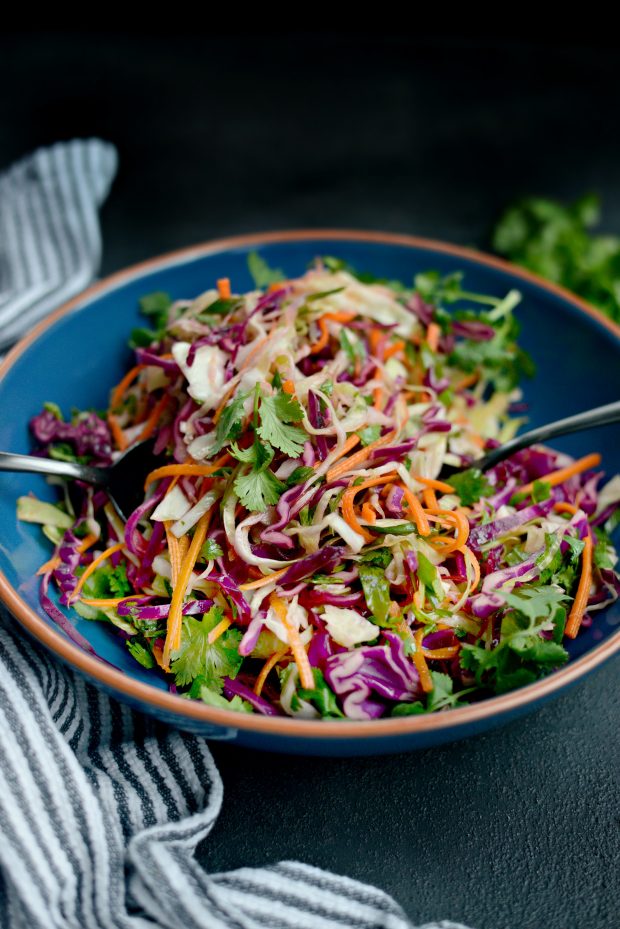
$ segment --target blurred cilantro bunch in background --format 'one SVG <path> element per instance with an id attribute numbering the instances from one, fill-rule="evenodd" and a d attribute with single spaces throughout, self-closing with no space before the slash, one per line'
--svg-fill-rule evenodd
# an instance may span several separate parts
<path id="1" fill-rule="evenodd" d="M 505 210 L 493 232 L 492 247 L 497 253 L 574 292 L 599 308 L 616 322 L 620 322 L 620 237 L 589 232 L 600 221 L 600 201 L 596 195 L 590 194 L 567 206 L 557 201 L 535 197 L 526 198 L 513 204 Z"/>

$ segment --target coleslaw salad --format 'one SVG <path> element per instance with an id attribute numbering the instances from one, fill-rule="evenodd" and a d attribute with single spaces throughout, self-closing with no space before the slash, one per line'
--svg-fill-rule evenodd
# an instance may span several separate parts
<path id="1" fill-rule="evenodd" d="M 440 475 L 444 465 L 461 467 L 480 456 L 482 450 L 511 437 L 521 422 L 510 413 L 519 399 L 517 383 L 530 366 L 516 343 L 516 291 L 500 299 L 465 292 L 460 276 L 419 275 L 411 289 L 394 282 L 371 282 L 334 259 L 323 259 L 299 279 L 282 281 L 255 256 L 252 267 L 263 288 L 237 296 L 226 279 L 193 301 L 175 301 L 156 293 L 142 301 L 153 327 L 133 334 L 137 362 L 113 391 L 105 417 L 89 411 L 66 423 L 52 403 L 31 425 L 41 452 L 105 465 L 132 444 L 150 437 L 171 462 L 148 475 L 144 502 L 123 525 L 102 492 L 85 489 L 55 507 L 22 497 L 19 515 L 42 524 L 56 551 L 42 570 L 42 604 L 55 619 L 67 620 L 47 596 L 50 580 L 58 586 L 61 602 L 89 619 L 113 623 L 138 662 L 170 675 L 171 689 L 209 704 L 269 715 L 361 719 L 443 710 L 529 683 L 568 660 L 562 643 L 617 595 L 616 556 L 609 538 L 620 493 L 618 478 L 599 491 L 598 455 L 575 462 L 546 448 L 527 449 L 484 475 L 467 470 L 445 482 Z"/>

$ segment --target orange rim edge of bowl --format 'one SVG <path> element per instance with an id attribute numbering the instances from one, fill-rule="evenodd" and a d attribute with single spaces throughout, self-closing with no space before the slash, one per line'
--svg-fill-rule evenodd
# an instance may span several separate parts
<path id="1" fill-rule="evenodd" d="M 542 680 L 504 695 L 488 698 L 478 703 L 443 713 L 366 721 L 318 721 L 244 714 L 206 706 L 139 682 L 83 651 L 32 610 L 0 570 L 0 599 L 34 638 L 71 665 L 111 690 L 176 717 L 180 727 L 184 720 L 202 722 L 226 729 L 245 730 L 278 736 L 317 739 L 381 738 L 465 727 L 495 715 L 506 715 L 528 704 L 553 695 L 557 691 L 578 680 L 620 650 L 620 629 L 578 659 Z M 620 328 L 599 311 L 564 288 L 503 260 L 472 249 L 403 234 L 353 230 L 313 229 L 251 234 L 219 239 L 167 253 L 115 273 L 95 284 L 48 316 L 15 346 L 0 365 L 0 381 L 26 349 L 60 318 L 90 302 L 93 298 L 146 273 L 230 249 L 281 242 L 320 239 L 351 240 L 397 245 L 443 253 L 502 271 L 540 288 L 568 302 L 620 339 Z"/>

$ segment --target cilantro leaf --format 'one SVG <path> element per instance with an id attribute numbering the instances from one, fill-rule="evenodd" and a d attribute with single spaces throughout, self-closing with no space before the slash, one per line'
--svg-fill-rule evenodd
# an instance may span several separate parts
<path id="1" fill-rule="evenodd" d="M 214 643 L 209 643 L 208 636 L 223 618 L 223 610 L 219 607 L 214 606 L 201 618 L 183 616 L 183 630 L 180 648 L 172 654 L 171 666 L 177 686 L 187 686 L 199 676 L 204 676 L 205 685 L 217 693 L 222 693 L 224 677 L 235 678 L 244 658 L 238 653 L 238 646 L 243 634 L 238 630 L 228 628 Z"/>
<path id="2" fill-rule="evenodd" d="M 378 424 L 373 424 L 365 427 L 357 432 L 357 434 L 361 441 L 362 446 L 366 447 L 379 438 L 381 433 L 381 426 Z"/>
<path id="3" fill-rule="evenodd" d="M 427 712 L 426 708 L 420 700 L 410 703 L 401 702 L 394 705 L 391 710 L 390 715 L 394 717 L 423 714 Z"/>
<path id="4" fill-rule="evenodd" d="M 141 327 L 135 328 L 132 332 L 130 342 L 131 347 L 146 347 L 155 342 L 159 342 L 164 336 L 168 325 L 169 313 L 172 302 L 170 294 L 162 292 L 155 292 L 144 296 L 139 299 L 139 306 L 142 313 L 151 319 L 152 329 Z"/>
<path id="5" fill-rule="evenodd" d="M 282 391 L 278 391 L 273 397 L 262 397 L 259 408 L 260 422 L 257 432 L 264 440 L 290 457 L 297 458 L 302 452 L 307 436 L 303 429 L 288 424 L 300 421 L 303 417 L 303 410 L 297 401 Z"/>
<path id="6" fill-rule="evenodd" d="M 535 369 L 532 361 L 528 354 L 518 346 L 516 340 L 519 330 L 519 326 L 513 315 L 509 314 L 498 324 L 494 323 L 495 335 L 491 339 L 484 341 L 477 341 L 467 338 L 457 343 L 449 358 L 449 364 L 460 369 L 466 373 L 481 372 L 483 379 L 489 382 L 498 391 L 507 392 L 513 389 L 524 376 L 529 377 L 533 376 Z M 489 317 L 481 316 L 484 321 L 489 321 Z"/>
<path id="7" fill-rule="evenodd" d="M 533 483 L 532 492 L 531 496 L 534 503 L 539 503 L 551 498 L 551 487 L 550 483 L 543 480 L 535 480 Z"/>
<path id="8" fill-rule="evenodd" d="M 196 678 L 189 693 L 189 697 L 201 699 L 207 705 L 223 709 L 227 709 L 247 713 L 252 713 L 253 709 L 250 703 L 235 695 L 229 700 L 225 697 L 208 686 L 205 682 L 204 675 Z"/>
<path id="9" fill-rule="evenodd" d="M 367 606 L 372 614 L 372 618 L 379 626 L 389 626 L 389 612 L 391 600 L 390 591 L 390 584 L 385 574 L 385 569 L 367 564 L 361 563 L 357 566 Z"/>
<path id="10" fill-rule="evenodd" d="M 195 318 L 199 321 L 209 323 L 213 322 L 213 317 L 227 315 L 236 309 L 241 308 L 244 304 L 244 300 L 237 297 L 221 298 L 217 299 L 202 310 Z"/>
<path id="11" fill-rule="evenodd" d="M 170 295 L 165 292 L 153 292 L 141 297 L 138 302 L 142 314 L 152 318 L 154 324 L 158 329 L 167 322 L 168 312 L 172 303 Z"/>
<path id="12" fill-rule="evenodd" d="M 461 666 L 474 674 L 478 685 L 490 687 L 495 693 L 503 693 L 532 682 L 568 660 L 568 652 L 560 645 L 567 613 L 562 604 L 567 598 L 563 592 L 549 586 L 541 588 L 524 585 L 513 593 L 504 595 L 507 605 L 512 608 L 502 617 L 499 645 L 491 649 L 478 645 L 464 644 L 461 651 Z M 540 633 L 544 630 L 552 632 L 552 638 L 543 638 Z"/>
<path id="13" fill-rule="evenodd" d="M 415 715 L 426 713 L 435 712 L 449 708 L 455 708 L 468 705 L 462 698 L 477 688 L 471 688 L 453 693 L 454 681 L 448 674 L 431 671 L 431 676 L 433 687 L 432 691 L 428 694 L 426 706 L 419 700 L 412 703 L 398 703 L 392 708 L 390 716 L 398 716 Z"/>
<path id="14" fill-rule="evenodd" d="M 338 706 L 336 696 L 327 684 L 323 675 L 320 669 L 314 667 L 313 672 L 315 684 L 314 689 L 299 688 L 297 692 L 298 697 L 313 704 L 324 718 L 342 718 L 345 716 Z"/>
<path id="15" fill-rule="evenodd" d="M 503 595 L 506 603 L 533 622 L 548 619 L 567 598 L 565 593 L 550 586 L 542 587 L 532 587 L 524 585 L 512 593 Z"/>
<path id="16" fill-rule="evenodd" d="M 244 406 L 248 393 L 243 394 L 239 394 L 226 405 L 221 415 L 216 428 L 216 433 L 215 444 L 211 450 L 211 454 L 215 454 L 220 451 L 227 441 L 238 438 L 242 430 L 243 422 L 245 417 Z"/>
<path id="17" fill-rule="evenodd" d="M 588 230 L 598 222 L 600 206 L 597 196 L 588 195 L 569 205 L 547 199 L 533 198 L 522 200 L 507 208 L 495 228 L 492 241 L 494 250 L 515 262 L 549 279 L 567 287 L 601 309 L 614 320 L 620 321 L 620 237 L 594 235 Z"/>
<path id="18" fill-rule="evenodd" d="M 291 487 L 303 483 L 308 480 L 308 478 L 314 475 L 315 471 L 312 467 L 300 466 L 293 471 L 286 480 L 286 486 Z"/>
<path id="19" fill-rule="evenodd" d="M 278 479 L 272 471 L 267 469 L 257 471 L 253 470 L 247 474 L 238 476 L 234 483 L 235 490 L 242 504 L 249 510 L 262 512 L 270 505 L 276 504 L 284 490 L 286 490 L 286 485 Z"/>
<path id="20" fill-rule="evenodd" d="M 286 276 L 282 270 L 270 268 L 266 261 L 257 252 L 253 251 L 248 254 L 247 262 L 249 272 L 257 289 L 263 289 L 274 283 L 278 283 L 285 280 Z"/>
<path id="21" fill-rule="evenodd" d="M 128 651 L 131 653 L 135 660 L 145 668 L 150 669 L 154 667 L 156 662 L 151 652 L 143 645 L 139 642 L 131 639 L 128 639 L 126 643 Z"/>
<path id="22" fill-rule="evenodd" d="M 273 450 L 269 444 L 263 444 L 256 439 L 248 449 L 240 450 L 234 442 L 231 446 L 231 453 L 239 460 L 252 466 L 249 473 L 239 475 L 234 481 L 234 488 L 241 502 L 248 510 L 263 511 L 270 505 L 277 503 L 286 486 L 268 467 L 273 458 Z"/>
<path id="23" fill-rule="evenodd" d="M 222 556 L 223 552 L 221 547 L 214 539 L 207 539 L 202 546 L 199 557 L 203 560 L 211 560 Z"/>
<path id="24" fill-rule="evenodd" d="M 471 506 L 480 500 L 481 497 L 489 496 L 493 493 L 493 489 L 485 475 L 478 468 L 471 468 L 453 475 L 449 479 L 449 484 L 453 487 L 455 492 L 459 497 L 463 506 Z"/>
<path id="25" fill-rule="evenodd" d="M 110 572 L 108 579 L 109 588 L 114 598 L 119 598 L 131 594 L 132 589 L 127 577 L 127 573 L 125 564 L 121 562 Z"/>

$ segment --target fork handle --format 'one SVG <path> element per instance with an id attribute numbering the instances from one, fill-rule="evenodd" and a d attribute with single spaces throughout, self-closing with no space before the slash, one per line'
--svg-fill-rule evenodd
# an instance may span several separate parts
<path id="1" fill-rule="evenodd" d="M 39 457 L 0 452 L 0 471 L 23 472 L 31 472 L 78 479 L 90 484 L 99 485 L 105 485 L 108 481 L 108 475 L 105 469 L 80 464 Z"/>
<path id="2" fill-rule="evenodd" d="M 500 447 L 492 450 L 485 456 L 469 465 L 483 471 L 492 467 L 516 452 L 533 444 L 545 442 L 553 438 L 589 428 L 611 424 L 620 421 L 620 400 L 606 405 L 559 420 L 555 422 L 529 431 L 514 438 Z"/>

